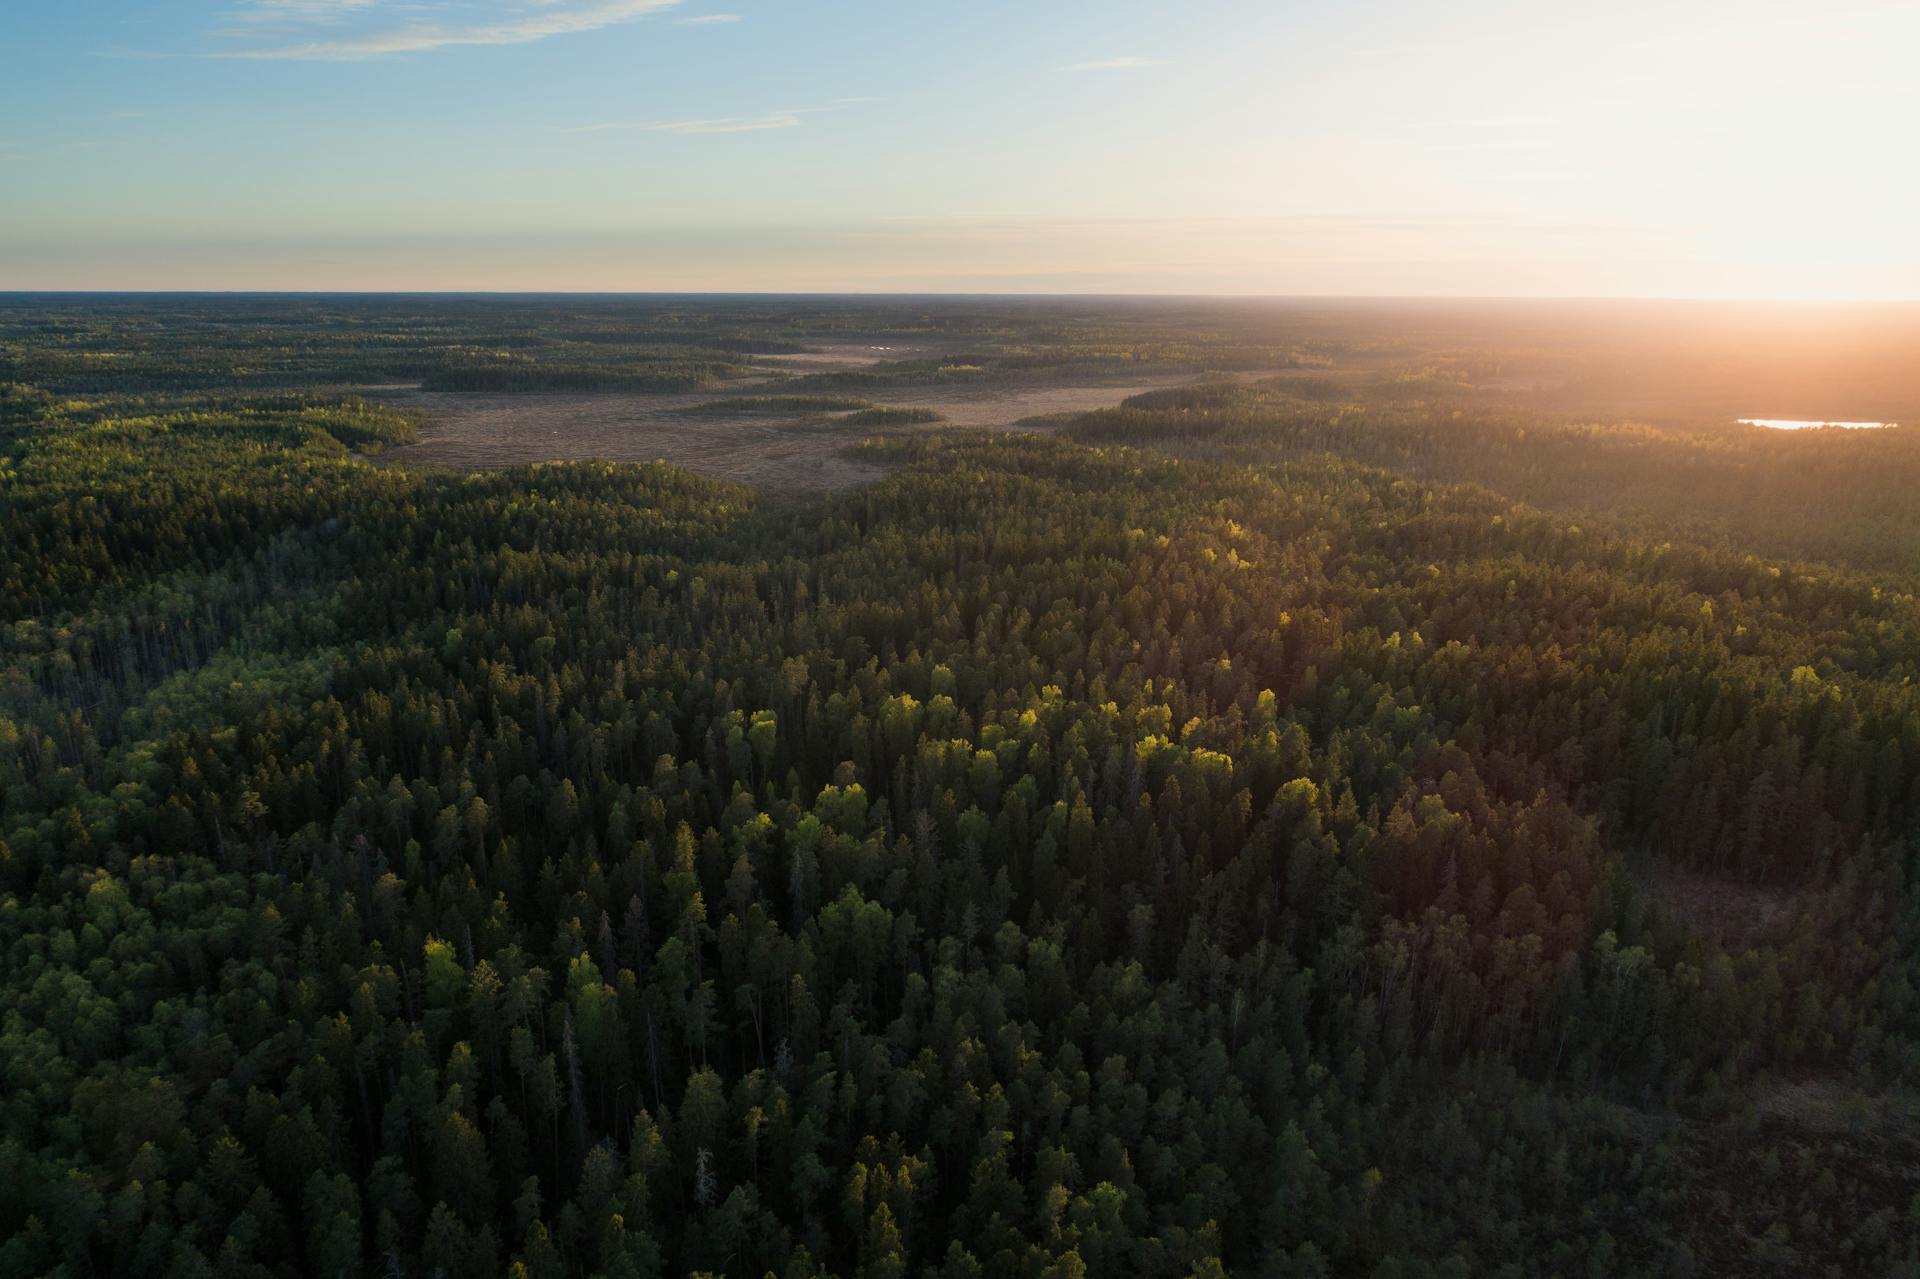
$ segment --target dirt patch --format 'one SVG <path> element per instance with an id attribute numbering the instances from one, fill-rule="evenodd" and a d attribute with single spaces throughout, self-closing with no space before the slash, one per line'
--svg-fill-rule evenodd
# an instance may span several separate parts
<path id="1" fill-rule="evenodd" d="M 869 482 L 882 472 L 841 455 L 846 439 L 803 435 L 781 430 L 782 418 L 762 414 L 702 415 L 688 411 L 709 396 L 689 395 L 433 393 L 416 391 L 382 396 L 387 402 L 423 413 L 419 444 L 388 451 L 391 460 L 475 471 L 548 461 L 668 461 L 708 476 L 794 494 L 825 492 Z"/>
<path id="2" fill-rule="evenodd" d="M 1115 406 L 1134 394 L 1193 381 L 1188 377 L 1119 383 L 998 387 L 935 386 L 868 391 L 868 396 L 878 404 L 927 407 L 938 411 L 950 425 L 985 428 L 1013 427 L 1026 420 L 1064 414 L 1074 415 Z"/>
<path id="3" fill-rule="evenodd" d="M 859 370 L 888 362 L 927 359 L 947 355 L 964 348 L 964 344 L 952 341 L 934 341 L 878 337 L 868 341 L 816 343 L 807 351 L 788 354 L 755 356 L 753 363 L 758 366 L 794 374 L 810 374 Z"/>
<path id="4" fill-rule="evenodd" d="M 580 393 L 474 393 L 387 389 L 363 394 L 422 414 L 419 444 L 388 450 L 385 459 L 470 470 L 500 468 L 543 461 L 666 461 L 712 477 L 802 496 L 857 486 L 879 477 L 879 469 L 843 456 L 846 448 L 875 430 L 795 430 L 793 426 L 819 417 L 805 414 L 699 412 L 702 405 L 742 393 L 737 385 L 725 391 L 682 394 Z M 1191 381 L 1186 376 L 1062 385 L 890 387 L 856 392 L 882 406 L 931 408 L 941 415 L 940 427 L 1009 428 L 1033 418 L 1058 419 L 1117 404 L 1132 394 Z"/>

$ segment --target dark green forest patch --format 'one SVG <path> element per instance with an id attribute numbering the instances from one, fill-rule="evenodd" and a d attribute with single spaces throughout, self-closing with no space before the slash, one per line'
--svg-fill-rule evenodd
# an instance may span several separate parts
<path id="1" fill-rule="evenodd" d="M 1521 457 L 1449 482 L 1442 422 L 1240 388 L 1183 387 L 1052 434 L 902 429 L 857 445 L 861 486 L 787 502 L 667 464 L 582 461 L 459 473 L 409 463 L 413 417 L 321 392 L 174 391 L 10 389 L 0 397 L 0 1194 L 0 1273 L 1041 1275 L 1907 1274 L 1920 1264 L 1920 1160 L 1910 1086 L 1920 1074 L 1920 611 L 1904 578 L 1867 553 L 1844 510 L 1781 534 L 1852 551 L 1775 560 L 1738 544 L 1747 498 L 1725 497 L 1714 536 L 1688 539 L 1619 492 L 1696 447 L 1764 490 L 1793 481 L 1772 447 L 1653 429 L 1624 441 L 1460 419 L 1468 439 Z M 369 304 L 363 340 L 413 324 L 468 338 L 533 337 L 533 310 Z M 1090 337 L 959 304 L 891 317 L 992 349 Z M 784 342 L 874 316 L 797 302 L 756 329 Z M 1556 505 L 1543 457 L 1581 464 L 1599 518 Z M 1164 341 L 1177 313 L 1117 305 L 1089 322 Z M 73 328 L 163 346 L 111 305 Z M 1262 348 L 1274 331 L 1222 338 L 1187 317 L 1196 346 Z M 5 325 L 13 358 L 73 336 Z M 1901 465 L 1822 442 L 1789 459 Z M 225 333 L 300 317 L 261 301 Z M 648 322 L 701 331 L 659 303 Z"/>

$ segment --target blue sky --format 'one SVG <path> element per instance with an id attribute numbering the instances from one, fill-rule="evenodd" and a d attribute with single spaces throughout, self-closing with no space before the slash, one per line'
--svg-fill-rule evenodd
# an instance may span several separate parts
<path id="1" fill-rule="evenodd" d="M 1920 181 L 1908 156 L 1920 110 L 1910 52 L 1920 45 L 1920 6 L 1861 0 L 1578 6 L 1493 0 L 913 2 L 772 0 L 11 0 L 0 7 L 0 288 L 707 289 L 1914 297 L 1920 294 Z"/>

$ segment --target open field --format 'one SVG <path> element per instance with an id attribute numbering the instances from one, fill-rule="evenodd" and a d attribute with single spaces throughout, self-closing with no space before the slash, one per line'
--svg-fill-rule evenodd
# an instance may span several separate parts
<path id="1" fill-rule="evenodd" d="M 882 334 L 867 340 L 812 343 L 808 350 L 758 356 L 756 364 L 796 374 L 809 374 L 867 368 L 894 360 L 935 358 L 962 349 L 964 342 L 901 337 Z"/>
<path id="2" fill-rule="evenodd" d="M 708 397 L 679 395 L 434 393 L 414 391 L 382 394 L 386 402 L 421 413 L 420 443 L 392 451 L 393 461 L 474 470 L 552 461 L 604 460 L 634 462 L 665 460 L 708 476 L 790 493 L 824 492 L 863 483 L 881 474 L 878 468 L 842 456 L 848 442 L 833 434 L 784 430 L 794 418 L 758 413 L 715 415 L 693 412 Z"/>
<path id="3" fill-rule="evenodd" d="M 550 461 L 668 461 L 706 475 L 786 494 L 818 493 L 865 483 L 882 473 L 876 467 L 844 456 L 848 446 L 871 431 L 825 429 L 847 414 L 754 411 L 702 412 L 703 405 L 738 398 L 740 387 L 720 394 L 530 393 L 440 392 L 388 387 L 372 392 L 381 402 L 420 413 L 419 443 L 392 451 L 393 461 L 472 470 Z M 1130 396 L 1192 381 L 1181 376 L 1090 383 L 892 388 L 864 395 L 878 406 L 926 407 L 939 413 L 946 426 L 1012 429 L 1026 419 L 1115 407 Z M 777 394 L 779 383 L 749 384 L 755 394 Z"/>

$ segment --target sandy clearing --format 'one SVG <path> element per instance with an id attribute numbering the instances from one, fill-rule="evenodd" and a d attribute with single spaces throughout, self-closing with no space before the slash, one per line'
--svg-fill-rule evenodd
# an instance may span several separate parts
<path id="1" fill-rule="evenodd" d="M 666 461 L 712 477 L 802 496 L 855 486 L 876 479 L 882 471 L 844 456 L 848 446 L 873 431 L 793 430 L 805 417 L 759 414 L 710 415 L 691 411 L 706 402 L 744 393 L 737 385 L 723 391 L 682 394 L 580 393 L 475 393 L 385 389 L 370 397 L 423 414 L 420 443 L 387 451 L 386 459 L 466 470 L 500 468 L 542 461 Z M 1186 375 L 1087 383 L 981 387 L 950 384 L 927 387 L 854 388 L 851 392 L 880 404 L 930 407 L 942 413 L 948 426 L 1001 429 L 1041 415 L 1078 413 L 1116 405 L 1132 394 L 1195 380 Z"/>
<path id="2" fill-rule="evenodd" d="M 414 392 L 383 396 L 387 402 L 425 414 L 419 444 L 388 451 L 387 459 L 470 470 L 501 468 L 543 461 L 666 461 L 717 478 L 798 494 L 828 491 L 868 482 L 881 471 L 839 455 L 846 442 L 780 430 L 783 418 L 768 415 L 706 416 L 687 412 L 711 395 L 540 394 Z"/>
<path id="3" fill-rule="evenodd" d="M 796 374 L 808 374 L 857 370 L 889 362 L 931 358 L 962 349 L 962 344 L 950 341 L 928 341 L 898 340 L 881 337 L 865 341 L 815 343 L 806 352 L 752 356 L 753 365 Z"/>

